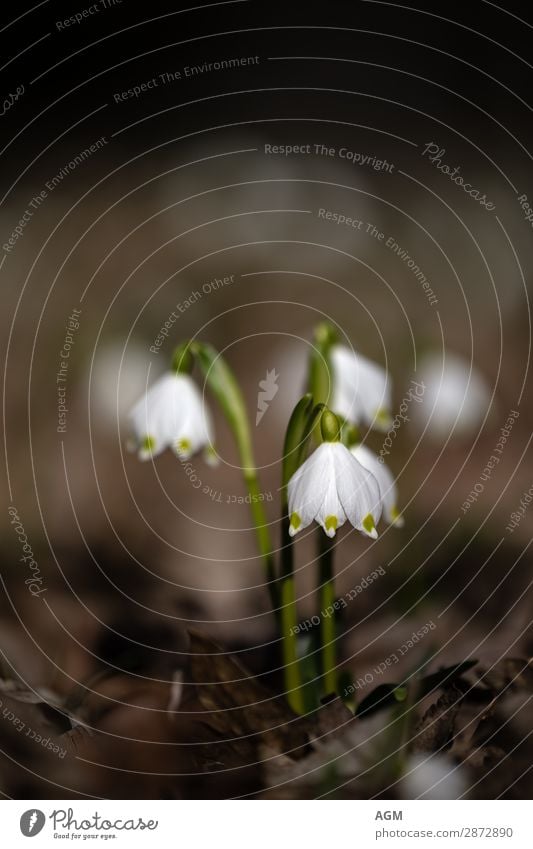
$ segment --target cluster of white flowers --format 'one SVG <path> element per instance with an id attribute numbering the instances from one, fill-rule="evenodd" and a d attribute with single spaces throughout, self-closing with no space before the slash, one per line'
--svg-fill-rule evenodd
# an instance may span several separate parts
<path id="1" fill-rule="evenodd" d="M 397 492 L 394 477 L 390 471 L 366 445 L 359 443 L 348 448 L 335 438 L 323 442 L 295 473 L 288 484 L 288 494 L 290 521 L 289 533 L 292 537 L 315 521 L 321 525 L 328 536 L 332 537 L 347 520 L 360 532 L 372 538 L 377 538 L 376 526 L 381 516 L 390 524 L 403 525 L 403 520 L 397 508 Z M 357 425 L 364 424 L 386 430 L 390 422 L 391 391 L 390 382 L 384 369 L 345 346 L 333 345 L 330 352 L 333 382 L 331 409 L 348 422 Z"/>
<path id="2" fill-rule="evenodd" d="M 360 532 L 372 538 L 377 538 L 376 526 L 382 515 L 388 523 L 400 526 L 403 522 L 396 505 L 396 485 L 391 472 L 368 447 L 360 443 L 347 448 L 336 436 L 324 441 L 293 475 L 288 485 L 288 496 L 290 520 L 289 533 L 293 536 L 316 520 L 331 538 L 347 520 Z M 133 446 L 141 460 L 147 460 L 170 448 L 183 460 L 204 448 L 207 462 L 215 462 L 214 439 L 210 413 L 200 391 L 189 374 L 169 371 L 156 381 L 130 412 L 130 421 L 134 435 Z M 384 369 L 344 346 L 334 345 L 330 351 L 333 374 L 333 392 L 331 409 L 345 420 L 356 425 L 365 424 L 383 429 L 390 421 L 390 384 Z"/>

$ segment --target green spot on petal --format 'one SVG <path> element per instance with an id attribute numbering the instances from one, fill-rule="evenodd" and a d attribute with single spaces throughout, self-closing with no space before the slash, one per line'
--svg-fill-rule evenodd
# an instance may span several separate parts
<path id="1" fill-rule="evenodd" d="M 333 530 L 334 533 L 338 526 L 338 520 L 336 516 L 331 515 L 331 516 L 326 517 L 325 522 L 325 526 L 326 532 Z"/>
<path id="2" fill-rule="evenodd" d="M 390 511 L 391 522 L 399 526 L 403 526 L 404 520 L 400 512 L 396 506 L 393 506 Z"/>
<path id="3" fill-rule="evenodd" d="M 376 532 L 375 522 L 373 517 L 371 514 L 367 514 L 367 516 L 363 519 L 362 524 L 363 527 L 368 534 L 371 535 Z"/>
<path id="4" fill-rule="evenodd" d="M 291 514 L 290 521 L 290 525 L 291 527 L 294 531 L 298 530 L 301 525 L 301 518 L 296 511 Z"/>
<path id="5" fill-rule="evenodd" d="M 151 453 L 155 447 L 156 442 L 154 437 L 147 435 L 141 440 L 140 447 L 143 452 L 147 453 Z"/>
<path id="6" fill-rule="evenodd" d="M 214 466 L 218 465 L 219 460 L 217 452 L 213 445 L 208 445 L 204 451 L 204 459 L 208 465 Z"/>
<path id="7" fill-rule="evenodd" d="M 191 451 L 191 441 L 185 438 L 183 438 L 177 441 L 177 449 L 178 453 L 189 454 Z"/>
<path id="8" fill-rule="evenodd" d="M 376 423 L 380 426 L 385 427 L 389 427 L 391 424 L 391 418 L 390 414 L 388 410 L 384 408 L 380 408 L 376 413 L 375 417 Z"/>

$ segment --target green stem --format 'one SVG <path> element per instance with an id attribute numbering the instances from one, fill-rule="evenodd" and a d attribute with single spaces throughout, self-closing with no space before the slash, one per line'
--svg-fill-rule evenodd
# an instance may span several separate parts
<path id="1" fill-rule="evenodd" d="M 334 577 L 333 570 L 333 543 L 325 534 L 321 528 L 316 531 L 319 535 L 319 592 L 320 614 L 321 650 L 322 674 L 322 687 L 325 696 L 337 691 L 336 652 L 336 641 L 335 620 L 333 614 L 328 614 L 328 610 L 332 610 L 335 599 Z"/>
<path id="2" fill-rule="evenodd" d="M 327 322 L 322 322 L 315 328 L 314 337 L 314 344 L 311 353 L 309 365 L 309 391 L 313 396 L 315 403 L 327 403 L 332 388 L 331 379 L 330 348 L 338 341 L 336 330 Z"/>
<path id="3" fill-rule="evenodd" d="M 277 610 L 279 606 L 279 596 L 277 587 L 272 545 L 267 518 L 260 499 L 261 493 L 253 452 L 251 435 L 247 411 L 241 391 L 236 379 L 223 357 L 209 344 L 195 341 L 187 344 L 191 354 L 195 356 L 204 374 L 208 386 L 217 399 L 234 435 L 238 448 L 244 480 L 248 489 L 252 516 L 273 610 Z M 179 351 L 180 357 L 184 355 Z"/>
<path id="4" fill-rule="evenodd" d="M 276 579 L 275 563 L 272 551 L 272 546 L 266 514 L 259 498 L 261 491 L 258 477 L 250 447 L 247 452 L 242 451 L 243 446 L 239 445 L 244 478 L 250 497 L 250 507 L 256 535 L 259 551 L 263 561 L 264 570 L 272 608 L 275 614 L 279 607 L 280 599 Z"/>
<path id="5" fill-rule="evenodd" d="M 335 618 L 325 613 L 333 604 L 335 600 L 333 569 L 333 553 L 331 541 L 320 528 L 316 531 L 320 535 L 318 544 L 319 578 L 320 632 L 322 677 L 322 691 L 325 696 L 337 691 Z M 309 365 L 309 389 L 315 401 L 323 405 L 327 403 L 332 388 L 331 384 L 332 376 L 330 357 L 331 347 L 338 341 L 335 329 L 327 322 L 323 322 L 315 328 L 314 343 Z M 315 438 L 318 444 L 322 438 L 320 420 L 315 425 Z"/>
<path id="6" fill-rule="evenodd" d="M 298 658 L 296 628 L 298 623 L 295 593 L 295 583 L 293 567 L 293 548 L 292 539 L 288 538 L 282 527 L 281 566 L 281 572 L 279 580 L 280 590 L 280 626 L 282 638 L 282 648 L 286 696 L 289 703 L 294 712 L 300 715 L 305 714 L 305 708 L 300 663 Z M 286 525 L 286 508 L 282 513 L 282 523 Z"/>
<path id="7" fill-rule="evenodd" d="M 302 664 L 298 656 L 297 636 L 296 631 L 298 620 L 295 592 L 295 585 L 293 561 L 294 555 L 292 540 L 287 534 L 286 530 L 288 519 L 288 482 L 304 460 L 313 429 L 322 412 L 322 405 L 315 406 L 311 394 L 306 394 L 296 405 L 291 415 L 284 440 L 282 467 L 281 508 L 281 531 L 279 592 L 280 606 L 278 621 L 282 638 L 282 648 L 286 691 L 289 704 L 298 715 L 306 712 L 306 699 L 303 689 Z"/>

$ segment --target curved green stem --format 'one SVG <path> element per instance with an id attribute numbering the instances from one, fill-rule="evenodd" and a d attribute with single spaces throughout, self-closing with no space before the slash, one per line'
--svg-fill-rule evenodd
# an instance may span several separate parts
<path id="1" fill-rule="evenodd" d="M 276 580 L 276 575 L 274 559 L 272 552 L 272 545 L 265 511 L 260 500 L 261 491 L 256 470 L 253 464 L 253 457 L 250 453 L 245 455 L 241 450 L 241 462 L 243 466 L 243 476 L 249 492 L 251 502 L 250 507 L 254 524 L 259 551 L 263 560 L 264 570 L 269 592 L 272 608 L 274 612 L 278 611 L 280 600 Z M 247 466 L 245 460 L 249 461 Z"/>
<path id="2" fill-rule="evenodd" d="M 217 399 L 234 435 L 238 448 L 243 475 L 250 497 L 250 504 L 259 550 L 262 558 L 272 606 L 275 612 L 279 606 L 279 596 L 277 587 L 272 543 L 266 514 L 260 499 L 261 491 L 253 453 L 249 422 L 245 404 L 238 384 L 231 370 L 222 356 L 211 345 L 195 341 L 190 343 L 189 350 L 196 358 L 204 374 L 207 384 Z"/>

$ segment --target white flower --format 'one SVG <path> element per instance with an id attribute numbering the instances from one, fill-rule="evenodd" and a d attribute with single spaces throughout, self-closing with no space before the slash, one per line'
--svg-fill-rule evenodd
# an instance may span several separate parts
<path id="1" fill-rule="evenodd" d="M 421 428 L 428 425 L 428 435 L 438 441 L 448 438 L 453 429 L 453 436 L 467 436 L 480 428 L 491 402 L 491 390 L 485 378 L 475 367 L 473 363 L 455 354 L 446 352 L 442 355 L 429 355 L 421 362 L 417 371 L 417 378 L 425 384 L 424 400 L 413 408 L 413 418 Z"/>
<path id="2" fill-rule="evenodd" d="M 90 398 L 94 413 L 95 424 L 110 431 L 113 426 L 116 431 L 117 418 L 123 422 L 126 418 L 130 409 L 145 389 L 148 370 L 148 360 L 145 347 L 131 341 L 126 349 L 120 343 L 110 343 L 97 349 L 91 366 L 90 379 Z M 154 357 L 149 369 L 154 380 L 161 376 L 159 364 Z"/>
<path id="3" fill-rule="evenodd" d="M 411 755 L 406 764 L 404 775 L 401 782 L 402 797 L 406 799 L 427 799 L 438 800 L 457 799 L 463 796 L 467 788 L 464 771 L 461 767 L 457 766 L 445 755 L 428 753 L 423 755 Z"/>
<path id="4" fill-rule="evenodd" d="M 130 419 L 135 439 L 135 448 L 141 461 L 157 455 L 169 447 L 182 459 L 187 459 L 202 448 L 206 447 L 209 455 L 214 456 L 212 427 L 209 412 L 197 387 L 188 374 L 167 372 L 151 386 L 145 395 L 133 408 L 130 414 Z"/>
<path id="5" fill-rule="evenodd" d="M 383 507 L 383 517 L 389 524 L 393 524 L 397 527 L 402 527 L 404 524 L 404 519 L 400 514 L 397 507 L 397 488 L 393 475 L 387 466 L 379 460 L 378 456 L 363 444 L 354 445 L 350 450 L 354 457 L 369 471 L 373 474 L 377 481 L 380 489 Z"/>
<path id="6" fill-rule="evenodd" d="M 380 430 L 387 430 L 391 422 L 390 410 L 391 406 L 391 397 L 390 384 L 386 372 L 382 367 L 343 345 L 333 345 L 330 352 L 330 357 L 333 374 L 333 391 L 330 406 L 333 411 L 347 420 L 355 424 L 363 423 Z"/>
<path id="7" fill-rule="evenodd" d="M 324 441 L 291 477 L 288 484 L 288 498 L 290 521 L 289 534 L 293 536 L 315 520 L 322 526 L 329 537 L 333 537 L 337 529 L 348 519 L 356 529 L 373 538 L 377 537 L 376 525 L 381 515 L 382 506 L 379 486 L 374 476 L 363 467 L 340 441 Z"/>

